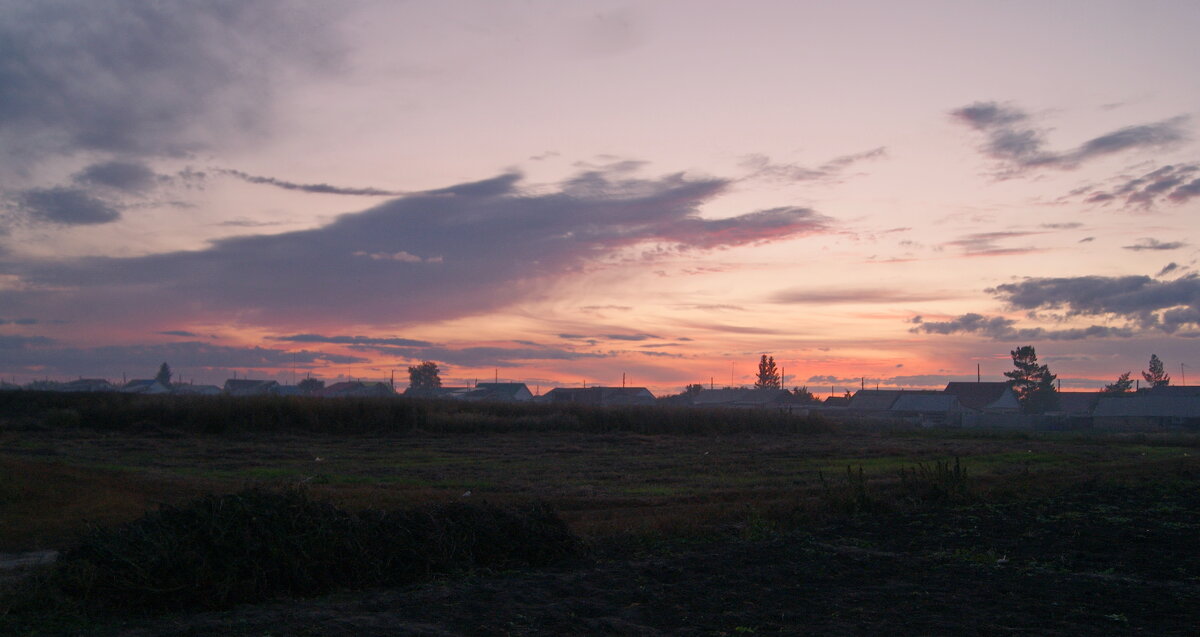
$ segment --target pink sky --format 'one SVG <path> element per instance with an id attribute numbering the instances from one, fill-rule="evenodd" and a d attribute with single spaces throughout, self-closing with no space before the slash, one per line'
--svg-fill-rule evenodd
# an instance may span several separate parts
<path id="1" fill-rule="evenodd" d="M 1192 2 L 811 2 L 545 2 L 157 3 L 148 7 L 99 1 L 6 3 L 0 10 L 0 39 L 12 43 L 0 75 L 0 378 L 21 383 L 40 378 L 149 376 L 165 360 L 185 379 L 217 384 L 229 376 L 406 379 L 407 365 L 434 359 L 451 386 L 498 377 L 539 387 L 627 382 L 670 394 L 691 382 L 749 384 L 764 352 L 786 368 L 787 384 L 825 392 L 860 386 L 937 387 L 950 380 L 1002 379 L 1012 348 L 1031 344 L 1067 389 L 1098 388 L 1159 355 L 1177 379 L 1200 362 L 1200 282 L 1196 270 L 1200 167 L 1197 125 L 1200 5 Z"/>

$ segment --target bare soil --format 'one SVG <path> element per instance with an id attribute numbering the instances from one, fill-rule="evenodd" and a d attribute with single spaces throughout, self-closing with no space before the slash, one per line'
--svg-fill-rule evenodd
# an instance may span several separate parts
<path id="1" fill-rule="evenodd" d="M 400 589 L 348 592 L 318 599 L 284 601 L 214 613 L 114 621 L 86 628 L 86 634 L 148 637 L 174 635 L 732 635 L 755 634 L 870 635 L 886 634 L 957 635 L 1193 635 L 1200 624 L 1200 554 L 1195 549 L 1200 525 L 1200 480 L 1192 474 L 1119 484 L 1098 482 L 1079 485 L 1050 497 L 900 511 L 866 513 L 780 531 L 748 525 L 716 538 L 647 542 L 610 540 L 597 546 L 590 560 L 549 569 L 472 575 Z"/>

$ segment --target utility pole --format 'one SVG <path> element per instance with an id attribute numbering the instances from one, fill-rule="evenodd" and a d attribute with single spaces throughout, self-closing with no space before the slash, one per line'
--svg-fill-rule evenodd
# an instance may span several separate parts
<path id="1" fill-rule="evenodd" d="M 977 383 L 981 383 L 981 374 L 980 365 L 981 364 L 977 363 Z"/>

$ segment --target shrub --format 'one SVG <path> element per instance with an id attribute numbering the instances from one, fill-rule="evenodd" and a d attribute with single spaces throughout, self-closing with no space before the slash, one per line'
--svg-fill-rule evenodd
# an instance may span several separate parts
<path id="1" fill-rule="evenodd" d="M 275 492 L 252 490 L 232 495 L 204 497 L 182 507 L 166 507 L 115 529 L 92 528 L 77 549 L 66 554 L 50 577 L 67 596 L 109 609 L 130 608 L 165 609 L 218 608 L 282 595 L 309 596 L 337 589 L 409 583 L 436 573 L 449 573 L 473 568 L 544 565 L 579 554 L 581 545 L 552 510 L 542 504 L 512 510 L 486 505 L 451 504 L 400 511 L 349 512 L 309 499 L 302 490 Z"/>
<path id="2" fill-rule="evenodd" d="M 932 465 L 919 464 L 910 470 L 900 469 L 901 487 L 904 494 L 910 501 L 922 503 L 938 503 L 963 501 L 969 497 L 969 482 L 967 472 L 957 456 L 952 467 L 948 461 L 938 460 Z"/>

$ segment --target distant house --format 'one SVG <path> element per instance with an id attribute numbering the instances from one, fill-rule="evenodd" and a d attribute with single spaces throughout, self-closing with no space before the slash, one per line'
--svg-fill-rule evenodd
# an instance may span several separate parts
<path id="1" fill-rule="evenodd" d="M 532 394 L 525 383 L 497 383 L 477 383 L 474 389 L 463 397 L 467 400 L 489 402 L 526 402 L 534 399 Z"/>
<path id="2" fill-rule="evenodd" d="M 80 379 L 61 384 L 58 391 L 77 393 L 96 392 L 110 392 L 117 391 L 117 387 L 114 386 L 105 379 Z"/>
<path id="3" fill-rule="evenodd" d="M 849 407 L 850 402 L 850 398 L 843 396 L 828 396 L 821 403 L 823 407 L 828 408 L 844 409 Z"/>
<path id="4" fill-rule="evenodd" d="M 697 407 L 710 407 L 748 409 L 761 408 L 789 409 L 802 406 L 791 392 L 783 389 L 763 388 L 725 388 L 721 389 L 709 389 L 681 395 L 691 398 L 688 404 Z"/>
<path id="5" fill-rule="evenodd" d="M 316 395 L 324 397 L 371 397 L 394 396 L 395 392 L 389 383 L 379 382 L 347 381 L 333 384 L 318 391 Z"/>
<path id="6" fill-rule="evenodd" d="M 542 401 L 552 403 L 572 403 L 607 406 L 650 405 L 655 404 L 655 398 L 649 390 L 643 387 L 607 387 L 563 388 L 553 388 L 542 397 Z"/>
<path id="7" fill-rule="evenodd" d="M 118 390 L 124 393 L 152 395 L 168 394 L 171 392 L 170 388 L 159 381 L 155 379 L 136 379 L 130 381 Z"/>
<path id="8" fill-rule="evenodd" d="M 240 396 L 238 397 L 269 395 L 274 394 L 279 386 L 279 382 L 272 380 L 234 379 L 228 379 L 225 383 L 223 389 L 223 393 L 232 396 Z"/>
<path id="9" fill-rule="evenodd" d="M 864 390 L 857 391 L 850 399 L 846 410 L 848 414 L 866 418 L 901 420 L 928 426 L 958 426 L 962 424 L 964 417 L 969 411 L 954 395 L 939 391 L 925 390 Z"/>
<path id="10" fill-rule="evenodd" d="M 956 396 L 938 392 L 908 391 L 902 393 L 891 406 L 890 412 L 899 418 L 925 426 L 962 426 L 965 415 L 970 411 L 961 404 Z"/>
<path id="11" fill-rule="evenodd" d="M 1105 394 L 1100 395 L 1092 412 L 1093 423 L 1096 428 L 1120 430 L 1151 430 L 1184 428 L 1191 429 L 1200 428 L 1200 393 L 1183 387 L 1167 391 L 1158 391 L 1166 388 L 1159 388 L 1131 393 Z"/>
<path id="12" fill-rule="evenodd" d="M 171 391 L 174 395 L 194 396 L 198 395 L 203 396 L 210 396 L 219 395 L 223 392 L 221 387 L 214 385 L 178 384 L 172 386 Z"/>
<path id="13" fill-rule="evenodd" d="M 986 414 L 1016 414 L 1020 412 L 1021 406 L 1018 398 L 1007 382 L 949 382 L 944 390 L 946 394 L 954 395 L 962 406 L 975 411 Z"/>

